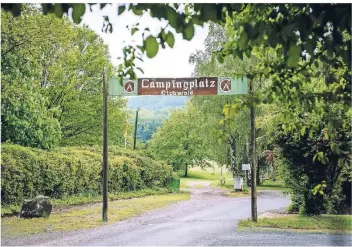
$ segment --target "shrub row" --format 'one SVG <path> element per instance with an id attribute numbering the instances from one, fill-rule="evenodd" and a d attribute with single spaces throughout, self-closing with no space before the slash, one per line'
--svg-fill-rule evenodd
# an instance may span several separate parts
<path id="1" fill-rule="evenodd" d="M 60 148 L 52 151 L 48 151 L 9 144 L 2 144 L 1 171 L 2 173 L 1 188 L 2 205 L 10 205 L 19 204 L 26 198 L 31 198 L 40 194 L 59 199 L 67 196 L 88 193 L 95 193 L 100 194 L 102 189 L 102 157 L 100 150 L 96 150 L 91 148 Z M 142 156 L 136 152 L 116 148 L 109 151 L 109 172 L 108 181 L 110 193 L 117 193 L 123 191 L 133 191 L 147 188 L 160 187 L 168 187 L 172 180 L 172 168 L 166 164 L 158 162 L 147 157 Z"/>

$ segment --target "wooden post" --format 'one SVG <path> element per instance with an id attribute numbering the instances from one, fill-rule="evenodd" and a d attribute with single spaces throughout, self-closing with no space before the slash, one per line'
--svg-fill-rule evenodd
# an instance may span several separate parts
<path id="1" fill-rule="evenodd" d="M 104 67 L 103 76 L 103 199 L 102 220 L 105 222 L 109 221 L 108 220 L 107 214 L 108 210 L 108 144 L 107 127 L 108 129 L 107 119 L 108 115 L 107 110 L 108 92 L 107 77 L 107 73 L 105 68 Z"/>
<path id="2" fill-rule="evenodd" d="M 133 148 L 134 150 L 136 147 L 136 138 L 137 132 L 138 118 L 138 113 L 140 109 L 139 107 L 136 112 L 135 123 L 134 137 L 134 141 Z"/>
<path id="3" fill-rule="evenodd" d="M 257 203 L 256 182 L 256 160 L 255 133 L 255 116 L 254 101 L 252 101 L 252 103 L 250 107 L 250 145 L 249 150 L 250 156 L 249 154 L 251 169 L 251 210 L 252 220 L 253 222 L 257 222 Z M 250 96 L 254 98 L 253 82 L 253 78 L 250 78 L 249 91 Z"/>

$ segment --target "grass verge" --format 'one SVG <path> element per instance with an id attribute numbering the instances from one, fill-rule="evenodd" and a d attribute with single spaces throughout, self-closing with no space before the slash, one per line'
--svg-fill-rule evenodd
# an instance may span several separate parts
<path id="1" fill-rule="evenodd" d="M 259 218 L 257 223 L 248 220 L 244 220 L 240 221 L 239 226 L 240 229 L 247 228 L 258 228 L 281 229 L 289 229 L 314 231 L 318 231 L 327 232 L 327 231 L 349 233 L 352 231 L 352 215 L 326 215 L 312 216 L 292 215 L 288 215 L 290 216 L 285 216 L 269 218 Z"/>
<path id="2" fill-rule="evenodd" d="M 251 193 L 247 191 L 240 191 L 238 192 L 228 191 L 224 193 L 223 194 L 223 195 L 231 197 L 243 197 L 250 196 Z"/>
<path id="3" fill-rule="evenodd" d="M 191 196 L 187 193 L 177 193 L 173 194 L 148 196 L 140 198 L 135 198 L 127 200 L 119 200 L 109 202 L 108 218 L 109 222 L 107 223 L 102 222 L 101 217 L 101 205 L 92 205 L 80 208 L 73 208 L 65 212 L 59 213 L 52 213 L 49 218 L 38 218 L 26 219 L 14 217 L 3 218 L 1 224 L 1 237 L 13 237 L 36 233 L 58 231 L 64 231 L 81 229 L 86 228 L 91 228 L 113 223 L 132 217 L 140 215 L 151 210 L 167 206 L 172 203 L 184 200 L 188 200 Z"/>
<path id="4" fill-rule="evenodd" d="M 284 187 L 282 182 L 278 181 L 271 181 L 267 180 L 269 181 L 264 181 L 261 185 L 257 186 L 257 190 L 276 190 L 284 192 L 288 192 L 291 190 L 288 188 Z M 216 187 L 229 190 L 233 190 L 233 181 L 229 181 L 227 180 L 225 185 L 220 185 L 220 182 L 218 181 L 213 181 L 210 186 L 212 187 Z M 248 187 L 245 183 L 244 186 L 244 190 L 246 191 L 250 191 L 250 187 Z"/>
<path id="5" fill-rule="evenodd" d="M 91 203 L 101 202 L 103 196 L 94 194 L 83 194 L 77 195 L 67 197 L 60 199 L 52 199 L 51 201 L 53 205 L 54 210 L 69 206 L 81 205 Z M 127 192 L 121 192 L 118 194 L 109 194 L 109 200 L 116 200 L 136 198 L 142 197 L 150 195 L 157 195 L 166 194 L 170 193 L 169 189 L 165 188 L 154 188 L 152 189 L 147 189 L 135 191 Z M 20 211 L 21 205 L 10 205 L 8 206 L 1 207 L 1 216 L 8 216 L 17 215 Z"/>

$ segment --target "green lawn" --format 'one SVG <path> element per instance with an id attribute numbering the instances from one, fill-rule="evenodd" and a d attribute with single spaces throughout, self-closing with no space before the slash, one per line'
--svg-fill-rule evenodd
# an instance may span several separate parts
<path id="1" fill-rule="evenodd" d="M 199 167 L 195 167 L 188 170 L 188 178 L 196 179 L 215 180 L 219 180 L 220 182 L 221 172 L 221 168 L 217 167 L 215 168 L 215 172 L 213 172 L 213 168 L 208 168 L 202 169 Z M 226 178 L 232 178 L 232 174 L 225 169 L 224 167 L 223 170 L 223 176 Z M 185 172 L 181 171 L 177 174 L 181 177 L 183 177 Z"/>
<path id="2" fill-rule="evenodd" d="M 158 195 L 126 200 L 109 201 L 108 218 L 108 223 L 103 223 L 101 219 L 101 205 L 100 203 L 84 207 L 80 206 L 58 213 L 52 213 L 49 218 L 39 218 L 25 219 L 17 217 L 8 217 L 2 218 L 1 225 L 1 236 L 4 237 L 19 236 L 36 233 L 57 231 L 74 230 L 85 228 L 89 228 L 101 226 L 105 224 L 111 224 L 125 219 L 131 217 L 137 216 L 154 209 L 164 207 L 176 201 L 187 200 L 191 197 L 188 193 L 178 193 L 176 194 Z"/>
<path id="3" fill-rule="evenodd" d="M 257 190 L 276 190 L 285 191 L 289 191 L 289 188 L 283 187 L 283 183 L 280 181 L 273 181 L 267 180 L 262 183 L 262 184 L 257 186 Z M 233 188 L 233 180 L 226 180 L 226 184 L 220 187 L 232 190 Z M 215 181 L 212 183 L 212 186 L 217 187 L 219 187 L 221 182 Z M 245 184 L 244 185 L 244 190 L 250 190 L 250 187 L 246 187 L 248 186 Z"/>
<path id="4" fill-rule="evenodd" d="M 330 215 L 310 216 L 292 215 L 287 216 L 283 216 L 271 218 L 259 218 L 257 223 L 255 223 L 250 220 L 244 220 L 239 223 L 240 229 L 248 227 L 251 228 L 259 227 L 260 228 L 268 228 L 291 229 L 311 230 L 320 231 L 327 231 L 348 232 L 352 231 L 352 215 Z"/>
<path id="5" fill-rule="evenodd" d="M 213 169 L 214 168 L 207 168 L 203 169 L 199 167 L 195 167 L 188 170 L 188 177 L 184 177 L 184 172 L 179 170 L 178 174 L 180 177 L 180 188 L 188 188 L 192 187 L 193 184 L 195 188 L 204 188 L 204 183 L 202 182 L 209 182 L 211 187 L 217 187 L 215 184 L 219 183 L 221 175 L 221 169 L 217 167 L 215 169 L 215 173 Z M 227 172 L 225 168 L 223 168 L 223 176 L 227 178 L 231 178 L 232 177 L 231 173 Z"/>
<path id="6" fill-rule="evenodd" d="M 281 181 L 273 181 L 267 180 L 262 183 L 262 184 L 257 187 L 259 191 L 260 190 L 274 190 L 289 191 L 289 188 L 284 187 L 283 182 Z"/>
<path id="7" fill-rule="evenodd" d="M 210 185 L 212 187 L 217 187 L 226 189 L 233 190 L 233 186 L 234 182 L 233 183 L 232 173 L 223 168 L 223 176 L 226 180 L 225 181 L 225 185 L 220 186 L 221 170 L 219 167 L 216 167 L 214 172 L 213 168 L 208 168 L 202 169 L 199 167 L 196 167 L 189 169 L 187 178 L 183 177 L 184 173 L 183 171 L 178 172 L 178 174 L 181 178 L 181 188 L 188 188 L 190 183 L 196 181 L 197 179 L 210 180 L 212 181 Z M 257 186 L 257 190 L 272 190 L 289 191 L 289 189 L 283 186 L 283 181 L 275 181 L 265 180 L 262 184 Z M 244 184 L 244 191 L 250 190 L 250 188 L 247 188 L 246 184 Z"/>

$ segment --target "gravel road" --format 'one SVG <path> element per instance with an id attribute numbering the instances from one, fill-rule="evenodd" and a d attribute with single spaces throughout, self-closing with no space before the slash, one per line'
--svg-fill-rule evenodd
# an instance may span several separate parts
<path id="1" fill-rule="evenodd" d="M 175 203 L 166 208 L 154 210 L 140 216 L 109 225 L 93 229 L 64 232 L 59 232 L 33 235 L 19 238 L 2 238 L 1 245 L 44 245 L 48 246 L 57 245 L 90 245 L 94 246 L 123 245 L 163 246 L 168 245 L 185 245 L 192 246 L 196 245 L 237 246 L 255 246 L 259 245 L 272 246 L 281 246 L 285 245 L 306 246 L 317 245 L 321 246 L 342 245 L 348 246 L 352 245 L 351 235 L 343 234 L 328 234 L 276 231 L 236 231 L 238 221 L 250 217 L 250 197 L 227 197 L 222 195 L 223 190 L 209 188 L 208 184 L 204 184 L 206 188 L 201 189 L 191 188 L 192 196 L 191 200 Z M 289 199 L 276 191 L 258 191 L 258 215 L 268 210 L 285 208 L 289 203 Z"/>

